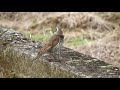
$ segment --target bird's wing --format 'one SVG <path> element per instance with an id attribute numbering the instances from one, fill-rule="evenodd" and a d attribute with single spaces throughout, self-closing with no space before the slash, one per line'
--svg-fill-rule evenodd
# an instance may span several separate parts
<path id="1" fill-rule="evenodd" d="M 49 51 L 55 46 L 59 43 L 59 41 L 60 37 L 56 35 L 52 36 L 48 42 L 48 43 L 45 44 L 41 49 L 41 51 L 45 52 Z"/>
<path id="2" fill-rule="evenodd" d="M 60 37 L 56 35 L 55 35 L 53 36 L 52 36 L 48 42 L 49 43 L 47 43 L 42 47 L 38 53 L 37 58 L 36 56 L 35 60 L 41 56 L 43 54 L 50 51 L 51 49 L 59 43 Z"/>

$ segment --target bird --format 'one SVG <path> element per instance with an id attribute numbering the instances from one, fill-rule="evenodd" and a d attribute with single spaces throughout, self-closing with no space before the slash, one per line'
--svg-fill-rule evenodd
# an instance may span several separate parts
<path id="1" fill-rule="evenodd" d="M 40 49 L 35 59 L 35 60 L 39 58 L 41 56 L 46 53 L 51 53 L 51 51 L 52 51 L 54 47 L 58 45 L 59 56 L 61 53 L 61 49 L 63 45 L 64 41 L 64 36 L 62 31 L 60 25 L 57 25 L 56 30 L 48 41 L 49 42 L 45 43 L 45 45 L 41 48 Z M 53 57 L 55 58 L 54 55 Z"/>

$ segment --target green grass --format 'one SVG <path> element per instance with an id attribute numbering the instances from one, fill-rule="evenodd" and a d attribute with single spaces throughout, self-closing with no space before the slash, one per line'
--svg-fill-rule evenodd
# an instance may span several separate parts
<path id="1" fill-rule="evenodd" d="M 75 36 L 77 37 L 66 38 L 64 42 L 64 46 L 66 46 L 73 49 L 79 48 L 80 46 L 85 45 L 91 42 L 94 42 L 92 40 L 86 39 L 79 36 Z M 27 31 L 22 31 L 21 33 L 27 37 L 28 38 L 30 38 L 30 40 L 34 41 L 38 41 L 45 42 L 51 37 L 51 34 L 50 33 L 46 33 L 46 35 L 40 34 L 39 33 L 33 34 L 31 32 Z M 31 34 L 31 37 L 30 36 Z"/>
<path id="2" fill-rule="evenodd" d="M 47 34 L 46 36 L 37 34 L 36 35 L 32 35 L 31 39 L 37 41 L 41 40 L 39 41 L 45 41 L 49 39 L 49 36 Z"/>
<path id="3" fill-rule="evenodd" d="M 66 41 L 65 43 L 70 46 L 74 47 L 78 47 L 82 45 L 89 44 L 87 43 L 92 42 L 90 40 L 86 39 L 84 39 L 78 36 L 79 37 L 73 37 Z"/>
<path id="4" fill-rule="evenodd" d="M 30 40 L 38 41 L 42 41 L 43 42 L 48 40 L 50 36 L 51 35 L 45 35 L 37 33 L 39 34 L 32 34 L 31 32 L 27 31 L 21 31 L 22 34 L 26 36 L 26 37 L 32 39 Z M 30 36 L 31 34 L 31 38 Z"/>
<path id="5" fill-rule="evenodd" d="M 26 31 L 24 31 L 20 32 L 28 38 L 30 38 L 30 33 L 31 35 L 31 40 L 40 41 L 45 41 L 49 39 L 50 38 L 50 34 L 42 35 L 44 34 L 31 34 L 30 32 Z M 73 37 L 69 39 L 66 39 L 65 43 L 66 43 L 76 46 L 83 45 L 88 43 L 91 42 L 90 40 L 81 38 L 82 37 L 76 36 L 78 37 Z"/>

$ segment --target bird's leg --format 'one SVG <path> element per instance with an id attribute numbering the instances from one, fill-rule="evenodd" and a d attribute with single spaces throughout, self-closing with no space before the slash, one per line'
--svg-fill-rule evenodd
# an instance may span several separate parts
<path id="1" fill-rule="evenodd" d="M 56 58 L 52 53 L 51 56 L 52 56 L 54 61 L 56 60 Z"/>
<path id="2" fill-rule="evenodd" d="M 50 54 L 53 62 L 54 61 L 60 61 L 58 60 L 57 59 L 51 51 L 49 52 Z"/>
<path id="3" fill-rule="evenodd" d="M 59 58 L 60 60 L 61 54 L 62 43 L 60 41 L 58 49 Z"/>
<path id="4" fill-rule="evenodd" d="M 61 54 L 62 48 L 64 41 L 64 36 L 60 36 L 59 45 L 59 60 L 61 58 Z"/>
<path id="5" fill-rule="evenodd" d="M 34 61 L 36 61 L 39 57 L 38 55 L 35 59 L 34 57 Z"/>
<path id="6" fill-rule="evenodd" d="M 41 52 L 38 52 L 37 56 L 34 58 L 34 62 L 35 61 L 41 57 Z"/>

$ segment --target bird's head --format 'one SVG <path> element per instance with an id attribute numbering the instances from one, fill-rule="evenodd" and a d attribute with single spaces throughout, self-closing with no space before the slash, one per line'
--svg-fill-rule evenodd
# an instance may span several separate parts
<path id="1" fill-rule="evenodd" d="M 56 30 L 54 33 L 54 34 L 59 35 L 63 35 L 63 31 L 62 33 L 60 25 L 57 25 Z"/>

